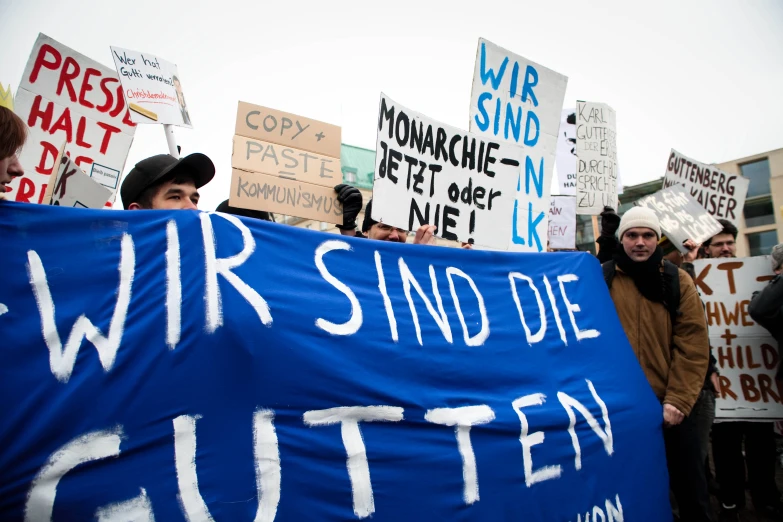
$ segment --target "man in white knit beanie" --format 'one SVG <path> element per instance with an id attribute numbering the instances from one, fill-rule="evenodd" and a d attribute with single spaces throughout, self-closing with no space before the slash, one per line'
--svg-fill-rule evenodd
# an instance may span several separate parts
<path id="1" fill-rule="evenodd" d="M 701 392 L 708 366 L 710 349 L 706 322 L 701 302 L 692 280 L 685 272 L 663 258 L 663 253 L 658 244 L 661 234 L 660 222 L 652 210 L 642 207 L 633 207 L 622 216 L 617 232 L 621 248 L 616 249 L 612 260 L 603 264 L 604 273 L 619 319 L 652 389 L 662 404 L 662 422 L 671 487 L 677 500 L 681 520 L 696 521 L 713 521 L 705 472 L 700 456 L 697 426 L 688 416 Z"/>

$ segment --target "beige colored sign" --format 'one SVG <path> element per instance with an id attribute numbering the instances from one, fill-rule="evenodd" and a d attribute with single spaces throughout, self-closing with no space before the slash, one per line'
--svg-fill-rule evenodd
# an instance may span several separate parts
<path id="1" fill-rule="evenodd" d="M 233 168 L 229 204 L 235 207 L 257 210 L 263 210 L 336 224 L 343 224 L 342 205 L 337 199 L 337 194 L 332 187 L 326 187 L 255 172 L 250 172 Z"/>
<path id="2" fill-rule="evenodd" d="M 336 158 L 340 158 L 341 136 L 341 127 L 288 113 L 239 101 L 235 134 L 281 145 L 295 148 Z"/>
<path id="3" fill-rule="evenodd" d="M 233 140 L 232 167 L 242 170 L 257 172 L 291 180 L 304 182 L 331 188 L 342 182 L 342 173 L 339 159 L 242 136 L 236 135 Z"/>

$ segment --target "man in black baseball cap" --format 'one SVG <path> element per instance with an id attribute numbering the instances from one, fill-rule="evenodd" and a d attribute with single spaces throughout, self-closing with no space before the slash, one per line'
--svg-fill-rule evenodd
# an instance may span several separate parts
<path id="1" fill-rule="evenodd" d="M 199 198 L 198 189 L 205 185 L 215 176 L 215 166 L 205 154 L 195 153 L 179 159 L 167 154 L 161 154 L 139 161 L 128 174 L 122 184 L 120 191 L 123 204 L 126 210 L 151 209 L 197 209 Z"/>

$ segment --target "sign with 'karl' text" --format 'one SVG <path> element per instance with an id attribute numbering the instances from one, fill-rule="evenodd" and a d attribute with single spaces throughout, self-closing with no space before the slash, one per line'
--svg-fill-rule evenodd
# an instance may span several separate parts
<path id="1" fill-rule="evenodd" d="M 576 111 L 576 135 L 577 179 L 576 194 L 577 214 L 599 215 L 607 205 L 617 210 L 618 178 L 616 136 L 616 115 L 614 110 L 606 104 L 578 101 Z"/>
<path id="2" fill-rule="evenodd" d="M 658 217 L 662 230 L 672 243 L 682 252 L 687 252 L 687 248 L 683 246 L 683 242 L 689 239 L 693 240 L 696 244 L 700 244 L 722 231 L 722 225 L 694 200 L 689 196 L 686 189 L 681 186 L 672 186 L 633 202 L 638 206 L 642 206 L 653 210 Z"/>
<path id="3" fill-rule="evenodd" d="M 523 157 L 518 170 L 510 174 L 516 178 L 517 198 L 512 216 L 512 227 L 508 250 L 542 252 L 546 247 L 547 219 L 550 192 L 560 118 L 568 78 L 560 74 L 480 38 L 476 57 L 470 107 L 470 131 L 492 140 L 507 141 L 523 148 Z"/>
<path id="4" fill-rule="evenodd" d="M 193 128 L 176 65 L 148 53 L 133 51 L 112 46 L 111 53 L 121 82 L 133 122 L 143 124 L 152 123 L 169 124 Z"/>
<path id="5" fill-rule="evenodd" d="M 587 253 L 519 254 L 409 245 L 329 234 L 221 213 L 100 211 L 6 202 L 0 206 L 3 283 L 0 287 L 0 511 L 6 520 L 191 521 L 523 521 L 527 522 L 671 520 L 661 410 L 623 331 L 595 258 Z"/>
<path id="6" fill-rule="evenodd" d="M 334 125 L 239 101 L 232 155 L 232 176 L 229 203 L 235 207 L 267 211 L 342 225 L 342 206 L 333 188 L 342 182 L 340 159 L 341 128 Z"/>
<path id="7" fill-rule="evenodd" d="M 705 306 L 712 352 L 717 361 L 721 388 L 716 403 L 716 419 L 741 420 L 783 419 L 783 390 L 774 377 L 779 363 L 779 351 L 776 341 L 767 330 L 752 319 L 749 313 L 749 306 L 753 292 L 762 290 L 774 276 L 767 255 L 749 258 L 727 258 L 698 260 L 694 262 L 696 277 L 695 282 Z"/>
<path id="8" fill-rule="evenodd" d="M 95 180 L 115 193 L 135 132 L 135 125 L 130 117 L 116 72 L 40 33 L 34 46 L 15 99 L 15 111 L 28 125 L 30 132 L 19 159 L 25 170 L 26 175 L 11 182 L 12 192 L 8 197 L 17 201 L 42 203 L 51 175 L 56 169 L 55 161 L 60 143 L 67 141 L 65 150 L 77 166 Z"/>
<path id="9" fill-rule="evenodd" d="M 737 224 L 742 217 L 746 197 L 749 185 L 749 180 L 741 176 L 724 172 L 713 166 L 705 164 L 689 158 L 672 149 L 668 161 L 664 181 L 664 188 L 677 184 L 684 186 L 692 197 L 714 217 L 726 219 Z"/>
<path id="10" fill-rule="evenodd" d="M 436 225 L 436 235 L 446 239 L 481 245 L 503 250 L 507 249 L 511 232 L 511 217 L 514 212 L 517 179 L 515 175 L 522 161 L 522 149 L 503 141 L 495 140 L 447 126 L 402 106 L 381 93 L 378 123 L 375 178 L 373 188 L 372 219 L 389 225 L 414 231 L 422 225 Z"/>

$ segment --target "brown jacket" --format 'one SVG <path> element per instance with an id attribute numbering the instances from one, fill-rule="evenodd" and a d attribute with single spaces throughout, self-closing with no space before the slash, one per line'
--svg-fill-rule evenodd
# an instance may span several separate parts
<path id="1" fill-rule="evenodd" d="M 630 277 L 618 267 L 610 289 L 610 293 L 625 333 L 654 392 L 661 401 L 672 405 L 688 416 L 702 389 L 709 361 L 710 348 L 706 320 L 701 302 L 692 280 L 685 271 L 679 269 L 680 283 L 680 311 L 673 328 L 670 314 L 664 304 L 650 301 L 643 297 Z"/>

